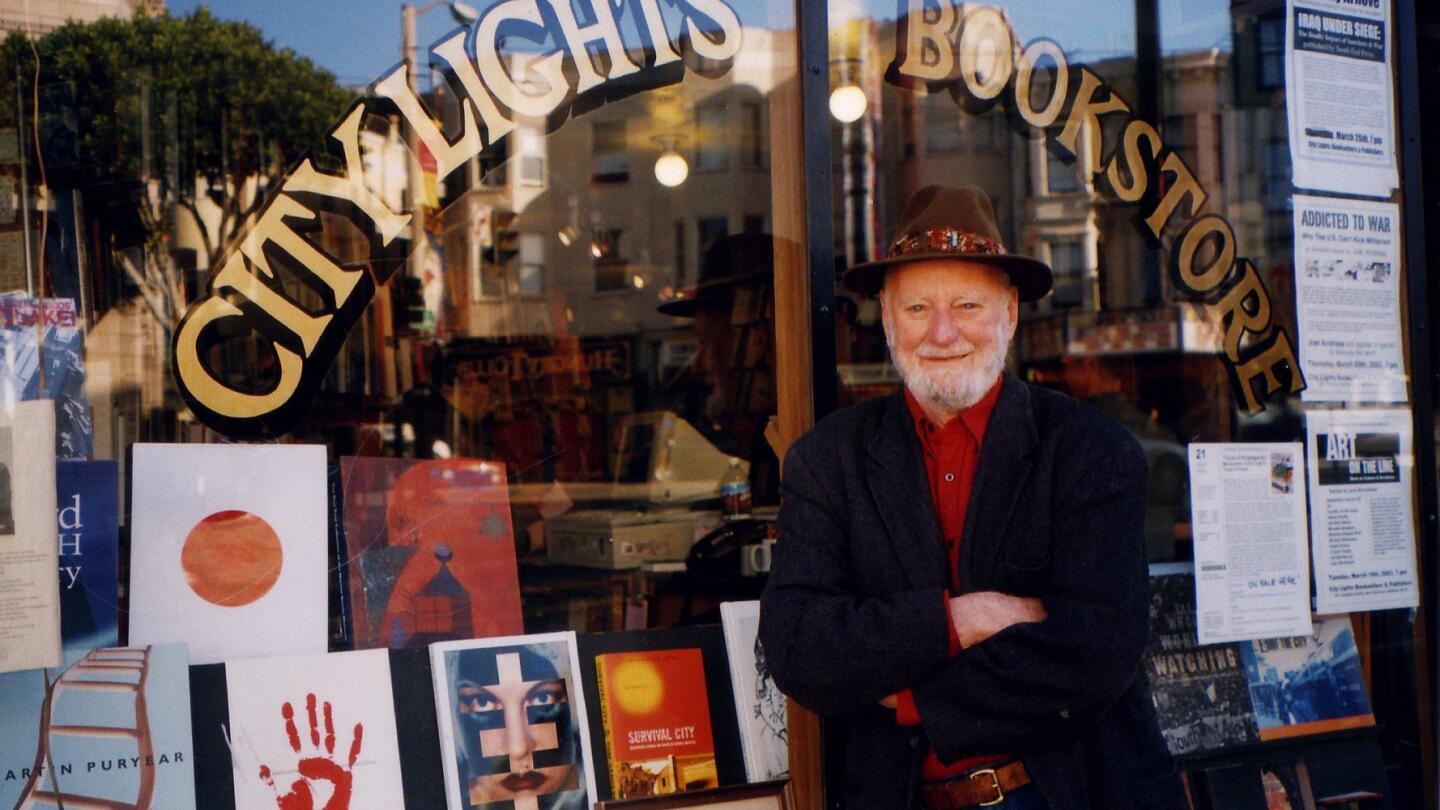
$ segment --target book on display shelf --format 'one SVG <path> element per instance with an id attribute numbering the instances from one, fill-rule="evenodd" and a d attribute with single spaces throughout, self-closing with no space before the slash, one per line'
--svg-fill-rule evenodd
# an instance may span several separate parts
<path id="1" fill-rule="evenodd" d="M 193 661 L 203 664 L 249 657 L 323 653 L 329 648 L 327 578 L 330 538 L 327 521 L 326 448 L 318 445 L 221 445 L 135 444 L 132 452 L 130 603 L 129 641 L 135 644 L 186 641 Z"/>
<path id="2" fill-rule="evenodd" d="M 332 807 L 350 810 L 426 810 L 443 804 L 438 741 L 428 659 L 424 650 L 367 650 L 350 652 L 241 660 L 192 668 L 197 784 L 208 809 L 228 810 L 269 807 Z"/>
<path id="3" fill-rule="evenodd" d="M 705 672 L 699 648 L 610 653 L 596 656 L 596 675 L 610 783 L 614 797 L 622 799 L 715 788 L 719 786 L 715 747 L 705 689 Z"/>
<path id="4" fill-rule="evenodd" d="M 188 810 L 196 807 L 192 747 L 191 708 L 186 649 L 182 644 L 96 649 L 62 668 L 28 670 L 0 675 L 0 792 L 0 807 L 128 807 L 159 810 Z"/>
<path id="5" fill-rule="evenodd" d="M 447 810 L 508 810 L 522 806 L 548 810 L 589 810 L 596 798 L 596 766 L 591 750 L 591 733 L 573 631 L 435 643 L 430 652 Z"/>
<path id="6" fill-rule="evenodd" d="M 57 515 L 62 643 L 65 662 L 70 663 L 97 648 L 118 646 L 119 642 L 119 497 L 118 464 L 113 461 L 62 460 L 57 463 Z"/>
<path id="7" fill-rule="evenodd" d="M 1322 617 L 1315 622 L 1312 634 L 1300 637 L 1256 640 L 1241 645 L 1240 649 L 1252 705 L 1261 741 L 1268 741 L 1375 725 L 1352 626 L 1348 615 Z"/>
<path id="8" fill-rule="evenodd" d="M 789 810 L 796 806 L 790 782 L 784 780 L 728 786 L 698 791 L 637 799 L 604 801 L 597 804 L 597 810 L 687 810 L 691 808 L 703 808 L 707 810 Z"/>
<path id="9" fill-rule="evenodd" d="M 609 633 L 580 637 L 580 651 L 593 729 L 597 730 L 596 751 L 605 753 L 605 767 L 596 770 L 601 798 L 620 799 L 704 789 L 747 782 L 745 763 L 722 627 L 711 625 Z"/>
<path id="10" fill-rule="evenodd" d="M 58 458 L 84 458 L 93 455 L 93 421 L 85 386 L 85 327 L 73 298 L 36 298 L 20 292 L 0 293 L 0 389 L 11 391 L 17 400 L 44 400 L 55 414 L 54 453 Z"/>
<path id="11" fill-rule="evenodd" d="M 1153 566 L 1150 581 L 1150 615 L 1152 635 L 1143 664 L 1163 738 L 1172 754 L 1179 756 L 1255 744 L 1260 738 L 1250 700 L 1240 643 L 1201 645 L 1197 643 L 1194 581 L 1188 565 Z"/>
<path id="12" fill-rule="evenodd" d="M 353 646 L 357 648 L 424 646 L 438 641 L 519 634 L 524 631 L 507 481 L 504 464 L 466 459 L 416 460 L 346 456 L 339 461 Z"/>
<path id="13" fill-rule="evenodd" d="M 747 777 L 750 782 L 761 782 L 785 778 L 789 770 L 787 699 L 776 686 L 767 666 L 764 652 L 758 640 L 759 618 L 759 601 L 721 603 L 721 614 Z"/>

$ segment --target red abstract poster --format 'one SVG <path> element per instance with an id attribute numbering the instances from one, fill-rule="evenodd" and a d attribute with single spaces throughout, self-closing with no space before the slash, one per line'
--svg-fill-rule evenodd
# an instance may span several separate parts
<path id="1" fill-rule="evenodd" d="M 419 647 L 438 641 L 523 633 L 515 550 L 504 464 L 464 459 L 414 461 L 402 459 L 348 457 L 340 459 L 345 538 L 348 555 L 354 645 L 356 649 Z"/>

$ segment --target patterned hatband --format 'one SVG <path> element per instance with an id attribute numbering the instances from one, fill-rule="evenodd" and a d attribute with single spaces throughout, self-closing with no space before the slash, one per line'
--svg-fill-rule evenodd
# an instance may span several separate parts
<path id="1" fill-rule="evenodd" d="M 886 258 L 891 259 L 917 253 L 941 253 L 961 255 L 1004 255 L 1008 252 L 1000 242 L 968 231 L 947 227 L 930 229 L 906 234 L 898 238 L 887 251 Z"/>

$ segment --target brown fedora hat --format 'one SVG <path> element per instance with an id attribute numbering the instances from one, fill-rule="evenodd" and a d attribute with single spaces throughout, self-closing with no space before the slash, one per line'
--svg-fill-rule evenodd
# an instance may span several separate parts
<path id="1" fill-rule="evenodd" d="M 1018 291 L 1020 301 L 1035 301 L 1050 291 L 1054 280 L 1051 269 L 1039 260 L 1009 253 L 1000 237 L 990 197 L 977 186 L 952 187 L 932 185 L 918 190 L 906 204 L 898 230 L 899 235 L 891 245 L 883 259 L 854 266 L 844 273 L 842 280 L 847 289 L 863 295 L 876 295 L 882 287 L 886 273 L 892 266 L 934 259 L 963 259 L 990 265 L 1004 271 Z"/>

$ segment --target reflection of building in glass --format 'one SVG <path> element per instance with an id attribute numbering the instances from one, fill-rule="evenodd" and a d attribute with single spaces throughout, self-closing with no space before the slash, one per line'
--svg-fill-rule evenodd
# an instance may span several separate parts
<path id="1" fill-rule="evenodd" d="M 696 279 L 704 251 L 727 234 L 768 230 L 771 194 L 768 141 L 770 98 L 786 33 L 746 28 L 745 55 L 727 75 L 713 80 L 691 75 L 681 83 L 651 90 L 574 117 L 548 136 L 523 126 L 511 135 L 500 154 L 481 158 L 475 167 L 450 179 L 443 202 L 447 321 L 451 337 L 502 340 L 669 332 L 677 321 L 657 311 L 657 305 Z M 665 187 L 657 177 L 656 161 L 673 151 L 688 163 L 688 175 L 678 187 Z"/>
<path id="2" fill-rule="evenodd" d="M 409 452 L 425 454 L 437 436 L 455 454 L 506 459 L 519 480 L 608 481 L 615 434 L 626 415 L 649 410 L 674 410 L 729 454 L 750 458 L 752 441 L 774 409 L 773 381 L 762 381 L 734 395 L 731 410 L 758 414 L 752 427 L 737 431 L 727 417 L 713 432 L 699 387 L 714 388 L 696 369 L 773 366 L 770 322 L 769 266 L 751 268 L 764 278 L 726 299 L 736 310 L 716 320 L 666 314 L 658 308 L 710 280 L 701 271 L 712 248 L 739 233 L 765 234 L 771 227 L 770 111 L 792 33 L 746 28 L 745 57 L 717 79 L 697 75 L 577 114 L 548 136 L 533 124 L 521 124 L 502 142 L 443 183 L 438 214 L 429 218 L 440 289 L 434 351 L 418 355 L 404 348 L 432 342 L 427 332 L 382 336 L 403 308 L 421 306 L 418 293 L 391 295 L 389 316 L 375 314 L 383 386 L 375 391 L 393 399 L 426 384 L 440 386 L 449 416 L 431 429 L 422 424 L 386 426 L 382 437 Z M 455 119 L 455 104 L 441 92 L 435 107 Z M 348 361 L 365 366 L 354 334 Z"/>
<path id="3" fill-rule="evenodd" d="M 165 0 L 0 0 L 0 33 L 18 30 L 37 36 L 59 27 L 68 21 L 89 22 L 107 17 L 127 17 L 140 9 L 150 13 L 158 13 L 165 10 Z"/>

